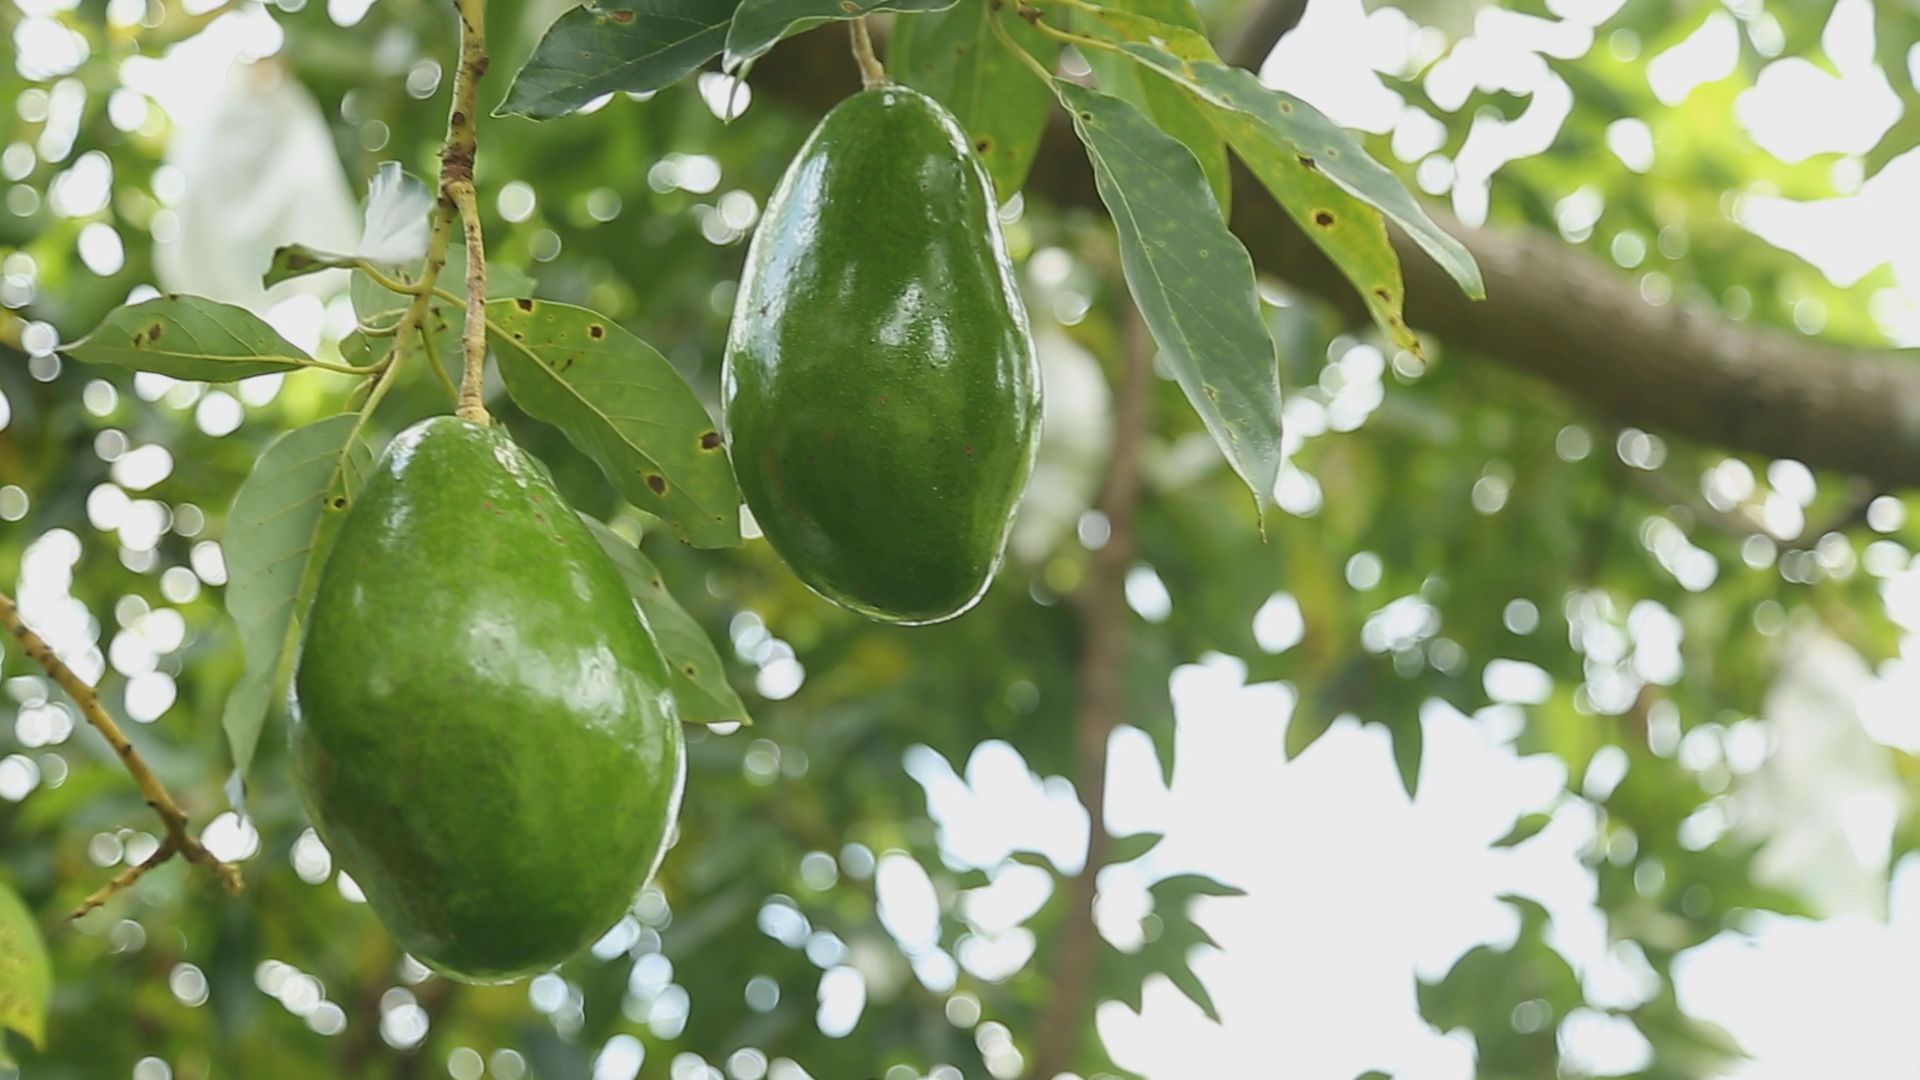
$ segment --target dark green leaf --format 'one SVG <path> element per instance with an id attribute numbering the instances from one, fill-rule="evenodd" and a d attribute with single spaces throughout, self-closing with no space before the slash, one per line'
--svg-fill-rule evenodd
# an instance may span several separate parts
<path id="1" fill-rule="evenodd" d="M 563 14 L 549 29 L 517 75 L 497 115 L 520 115 L 541 121 L 564 115 L 612 92 L 654 93 L 684 78 L 722 50 L 738 0 L 639 0 L 633 3 L 583 5 Z"/>
<path id="2" fill-rule="evenodd" d="M 283 281 L 326 270 L 351 268 L 355 260 L 352 256 L 334 255 L 317 251 L 299 243 L 280 247 L 275 250 L 268 268 L 263 275 L 262 284 L 269 288 Z"/>
<path id="3" fill-rule="evenodd" d="M 237 626 L 245 652 L 245 672 L 227 696 L 222 719 L 239 777 L 246 777 L 296 620 L 311 594 L 326 547 L 373 462 L 369 448 L 353 436 L 359 417 L 342 413 L 284 434 L 267 447 L 237 492 L 227 522 L 224 551 L 228 574 L 224 603 Z"/>
<path id="4" fill-rule="evenodd" d="M 1132 861 L 1145 855 L 1160 843 L 1164 838 L 1164 834 L 1156 833 L 1139 833 L 1113 839 L 1109 853 L 1109 862 L 1116 864 Z"/>
<path id="5" fill-rule="evenodd" d="M 289 371 L 310 363 L 310 358 L 248 310 L 196 296 L 169 295 L 114 309 L 93 333 L 63 350 L 78 360 L 158 373 L 177 379 L 228 382 L 263 374 Z"/>
<path id="6" fill-rule="evenodd" d="M 723 65 L 727 71 L 737 71 L 741 66 L 763 54 L 785 36 L 829 21 L 853 19 L 876 12 L 922 13 L 942 11 L 955 5 L 958 0 L 743 0 L 735 14 L 725 42 Z"/>
<path id="7" fill-rule="evenodd" d="M 46 947 L 32 913 L 13 890 L 0 882 L 0 1029 L 10 1029 L 22 1035 L 37 1048 L 44 1048 L 46 1022 L 52 989 L 51 967 Z"/>
<path id="8" fill-rule="evenodd" d="M 1207 988 L 1194 971 L 1189 963 L 1179 963 L 1167 967 L 1163 974 L 1211 1020 L 1218 1024 L 1221 1019 L 1220 1014 Z"/>
<path id="9" fill-rule="evenodd" d="M 488 302 L 487 319 L 500 369 L 510 395 L 529 415 L 559 427 L 574 445 L 598 464 L 611 484 L 630 502 L 667 520 L 682 539 L 698 547 L 723 547 L 739 544 L 739 496 L 722 441 L 707 410 L 668 361 L 646 343 L 603 316 L 583 308 L 546 301 L 521 299 Z"/>
<path id="10" fill-rule="evenodd" d="M 1338 718 L 1337 712 L 1321 703 L 1302 698 L 1296 705 L 1283 737 L 1283 750 L 1288 760 L 1296 759 L 1316 742 L 1332 725 Z"/>
<path id="11" fill-rule="evenodd" d="M 1550 814 L 1536 812 L 1527 814 L 1520 818 L 1509 832 L 1490 846 L 1497 848 L 1508 848 L 1516 846 L 1534 837 L 1552 821 Z"/>
<path id="12" fill-rule="evenodd" d="M 1125 276 L 1138 307 L 1186 396 L 1263 511 L 1271 499 L 1281 460 L 1281 399 L 1274 345 L 1261 315 L 1250 257 L 1228 230 L 1197 161 L 1182 144 L 1155 128 L 1138 109 L 1117 98 L 1061 80 L 1054 85 L 1092 159 L 1099 192 L 1118 228 Z"/>
<path id="13" fill-rule="evenodd" d="M 1157 898 L 1184 900 L 1199 896 L 1234 898 L 1247 896 L 1245 890 L 1202 874 L 1191 873 L 1170 876 L 1154 884 L 1151 889 Z"/>
<path id="14" fill-rule="evenodd" d="M 1055 867 L 1052 861 L 1046 856 L 1038 852 L 1025 850 L 1013 851 L 1009 857 L 1013 862 L 1039 868 L 1053 872 Z"/>
<path id="15" fill-rule="evenodd" d="M 997 15 L 988 3 L 966 3 L 938 13 L 898 21 L 887 57 L 893 77 L 936 98 L 956 116 L 992 178 L 999 198 L 1004 201 L 1018 191 L 1032 165 L 1052 99 L 1047 87 L 996 38 L 989 21 Z M 1001 23 L 1016 42 L 1050 70 L 1059 47 L 1023 19 L 1009 18 Z"/>
<path id="16" fill-rule="evenodd" d="M 589 516 L 581 515 L 628 585 L 669 666 L 680 721 L 688 723 L 711 724 L 732 722 L 752 724 L 743 702 L 727 681 L 724 664 L 707 635 L 667 590 L 658 569 L 645 555 L 606 525 Z"/>
<path id="17" fill-rule="evenodd" d="M 1409 799 L 1416 797 L 1419 784 L 1424 743 L 1424 728 L 1417 713 L 1386 725 L 1390 738 L 1397 771 Z"/>

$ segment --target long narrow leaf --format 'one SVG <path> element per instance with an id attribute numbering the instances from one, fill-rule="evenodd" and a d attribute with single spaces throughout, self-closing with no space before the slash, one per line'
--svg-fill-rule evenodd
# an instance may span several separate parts
<path id="1" fill-rule="evenodd" d="M 244 778 L 253 757 L 293 627 L 314 587 L 325 549 L 372 465 L 371 451 L 358 440 L 348 443 L 358 417 L 343 413 L 284 434 L 268 447 L 238 490 L 228 520 L 223 548 L 229 577 L 224 601 L 238 628 L 245 652 L 244 673 L 225 701 L 223 721 L 238 775 Z"/>
<path id="2" fill-rule="evenodd" d="M 1092 160 L 1097 186 L 1119 232 L 1124 273 L 1135 302 L 1186 396 L 1263 511 L 1270 501 L 1281 463 L 1281 396 L 1275 347 L 1260 312 L 1251 259 L 1228 229 L 1198 163 L 1184 145 L 1158 130 L 1138 109 L 1120 99 L 1059 79 L 1054 86 Z"/>

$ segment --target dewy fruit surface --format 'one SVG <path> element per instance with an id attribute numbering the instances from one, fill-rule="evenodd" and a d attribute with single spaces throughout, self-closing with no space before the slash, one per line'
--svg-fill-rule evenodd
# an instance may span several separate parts
<path id="1" fill-rule="evenodd" d="M 679 803 L 684 753 L 661 655 L 615 568 L 540 467 L 500 429 L 438 416 L 395 437 L 348 513 L 318 584 L 295 674 L 290 735 L 297 781 L 321 836 L 402 947 L 437 970 L 470 980 L 501 980 L 549 968 L 589 944 L 620 918 L 657 863 Z"/>
<path id="2" fill-rule="evenodd" d="M 802 580 L 828 598 L 875 618 L 906 623 L 934 622 L 958 614 L 978 599 L 994 574 L 1038 444 L 1041 387 L 1026 315 L 1005 253 L 988 180 L 954 119 L 932 99 L 901 86 L 883 85 L 848 98 L 823 120 L 788 168 L 753 239 L 730 330 L 723 389 L 727 435 L 743 495 L 768 539 Z"/>

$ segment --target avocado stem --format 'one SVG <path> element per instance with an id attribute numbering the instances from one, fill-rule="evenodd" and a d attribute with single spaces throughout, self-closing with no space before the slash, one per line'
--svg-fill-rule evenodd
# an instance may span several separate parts
<path id="1" fill-rule="evenodd" d="M 453 98 L 442 157 L 440 181 L 442 199 L 439 212 L 445 218 L 456 213 L 464 232 L 467 292 L 462 333 L 463 365 L 456 414 L 463 419 L 483 426 L 491 422 L 483 401 L 486 344 L 484 307 L 487 299 L 487 275 L 483 233 L 474 182 L 478 110 L 477 87 L 489 64 L 486 43 L 486 0 L 453 0 L 460 22 L 460 56 L 454 79 Z"/>
<path id="2" fill-rule="evenodd" d="M 853 52 L 862 74 L 863 88 L 869 89 L 887 82 L 888 78 L 884 68 L 875 53 L 866 18 L 862 16 L 851 21 L 849 25 Z"/>

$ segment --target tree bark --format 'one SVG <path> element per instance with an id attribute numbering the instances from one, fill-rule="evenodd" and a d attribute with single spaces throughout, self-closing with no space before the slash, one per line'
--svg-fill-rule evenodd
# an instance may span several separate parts
<path id="1" fill-rule="evenodd" d="M 1486 279 L 1487 300 L 1468 301 L 1440 268 L 1396 230 L 1394 238 L 1406 279 L 1409 323 L 1466 359 L 1480 356 L 1546 380 L 1609 419 L 1721 447 L 1860 475 L 1888 488 L 1920 487 L 1920 366 L 1913 351 L 1845 347 L 1729 319 L 1707 307 L 1646 302 L 1633 278 L 1551 234 L 1529 229 L 1469 229 L 1437 209 L 1433 217 L 1472 250 Z M 1250 175 L 1236 165 L 1232 225 L 1259 269 L 1332 304 L 1358 323 L 1365 311 L 1350 285 Z M 752 77 L 767 99 L 819 115 L 859 85 L 837 35 L 811 32 L 786 43 L 764 58 Z M 1065 209 L 1100 207 L 1091 172 L 1064 116 L 1055 112 L 1024 192 Z"/>

